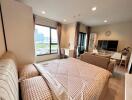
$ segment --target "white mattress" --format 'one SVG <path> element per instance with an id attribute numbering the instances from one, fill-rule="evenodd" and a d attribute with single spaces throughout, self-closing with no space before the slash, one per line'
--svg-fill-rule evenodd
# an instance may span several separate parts
<path id="1" fill-rule="evenodd" d="M 77 59 L 71 58 L 67 58 L 69 59 L 55 60 L 50 62 L 46 64 L 36 64 L 36 66 L 37 68 L 46 80 L 53 93 L 56 97 L 56 99 L 61 100 L 98 100 L 100 95 L 103 90 L 103 89 L 111 74 L 110 72 L 97 66 L 86 63 Z"/>

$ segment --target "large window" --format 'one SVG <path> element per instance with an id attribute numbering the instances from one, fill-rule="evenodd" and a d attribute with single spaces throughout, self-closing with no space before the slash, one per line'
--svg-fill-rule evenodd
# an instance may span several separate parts
<path id="1" fill-rule="evenodd" d="M 58 43 L 57 30 L 53 28 L 39 25 L 35 25 L 35 51 L 36 55 L 40 55 L 49 54 L 57 53 L 58 51 Z"/>

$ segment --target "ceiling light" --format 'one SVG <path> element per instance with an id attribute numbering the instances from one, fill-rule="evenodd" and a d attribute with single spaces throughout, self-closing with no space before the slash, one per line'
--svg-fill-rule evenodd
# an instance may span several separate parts
<path id="1" fill-rule="evenodd" d="M 64 19 L 64 23 L 65 22 L 68 20 Z"/>
<path id="2" fill-rule="evenodd" d="M 109 21 L 105 20 L 103 21 L 106 23 Z"/>
<path id="3" fill-rule="evenodd" d="M 46 14 L 46 12 L 44 11 L 42 11 L 42 14 Z"/>
<path id="4" fill-rule="evenodd" d="M 98 8 L 94 7 L 93 6 L 92 11 L 96 11 L 96 9 Z"/>

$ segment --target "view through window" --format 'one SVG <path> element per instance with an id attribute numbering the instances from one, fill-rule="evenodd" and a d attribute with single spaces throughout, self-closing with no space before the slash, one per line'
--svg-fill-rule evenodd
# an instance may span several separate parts
<path id="1" fill-rule="evenodd" d="M 58 51 L 58 43 L 57 30 L 53 28 L 39 25 L 35 25 L 35 54 L 37 55 L 41 55 L 48 54 L 57 53 Z"/>

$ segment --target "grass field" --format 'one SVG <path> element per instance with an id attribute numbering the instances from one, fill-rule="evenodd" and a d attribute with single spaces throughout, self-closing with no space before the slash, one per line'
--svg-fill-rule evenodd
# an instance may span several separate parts
<path id="1" fill-rule="evenodd" d="M 51 44 L 46 43 L 48 44 L 44 43 L 37 43 L 36 45 L 36 49 L 43 48 L 49 48 L 49 45 Z M 57 49 L 58 47 L 58 45 L 51 45 L 52 50 L 53 49 Z"/>
<path id="2" fill-rule="evenodd" d="M 50 48 L 50 44 L 46 43 L 36 43 L 35 47 L 36 45 L 35 49 L 36 47 L 36 51 L 40 52 L 42 49 L 43 53 L 45 51 L 46 53 L 47 49 L 49 52 Z M 52 53 L 57 52 L 58 48 L 58 45 L 51 45 L 51 51 Z"/>
<path id="3" fill-rule="evenodd" d="M 40 43 L 36 43 L 36 49 L 44 48 L 48 48 L 48 44 Z"/>

